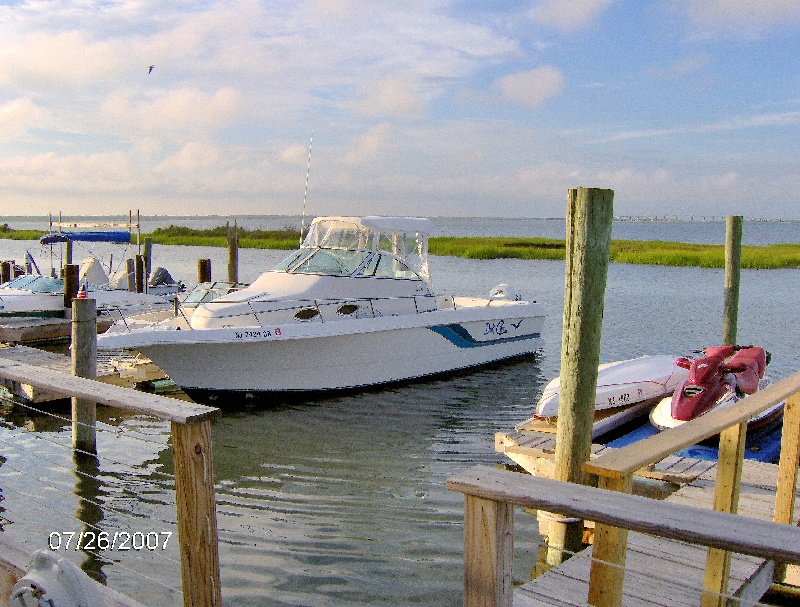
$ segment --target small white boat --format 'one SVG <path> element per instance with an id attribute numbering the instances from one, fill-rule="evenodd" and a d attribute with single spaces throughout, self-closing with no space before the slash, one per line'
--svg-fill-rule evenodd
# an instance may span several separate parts
<path id="1" fill-rule="evenodd" d="M 654 355 L 602 364 L 598 368 L 598 376 L 595 400 L 595 420 L 591 437 L 595 438 L 645 413 L 664 397 L 672 393 L 688 377 L 688 371 L 678 365 L 679 357 L 667 355 Z M 560 376 L 547 384 L 532 417 L 517 425 L 517 429 L 555 431 L 559 404 Z"/>
<path id="2" fill-rule="evenodd" d="M 196 400 L 214 400 L 223 393 L 308 392 L 361 388 L 440 374 L 535 352 L 540 347 L 544 313 L 540 303 L 524 301 L 514 289 L 501 285 L 487 298 L 434 295 L 431 286 L 427 248 L 428 219 L 393 217 L 322 217 L 314 220 L 301 247 L 249 286 L 197 307 L 184 329 L 169 322 L 110 332 L 98 340 L 98 349 L 128 349 L 143 352 Z"/>

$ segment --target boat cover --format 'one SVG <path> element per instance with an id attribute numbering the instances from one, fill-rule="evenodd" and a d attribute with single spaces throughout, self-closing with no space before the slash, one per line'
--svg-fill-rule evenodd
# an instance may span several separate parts
<path id="1" fill-rule="evenodd" d="M 52 244 L 72 241 L 79 242 L 98 242 L 127 243 L 131 243 L 131 235 L 129 231 L 125 230 L 112 230 L 110 231 L 89 231 L 67 232 L 57 232 L 51 233 L 41 236 L 39 240 L 41 244 Z"/>

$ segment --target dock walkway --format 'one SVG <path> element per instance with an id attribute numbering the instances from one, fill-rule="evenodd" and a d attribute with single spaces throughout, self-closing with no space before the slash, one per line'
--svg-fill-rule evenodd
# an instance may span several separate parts
<path id="1" fill-rule="evenodd" d="M 703 546 L 632 532 L 628 535 L 628 561 L 622 606 L 640 606 L 679 607 L 699 604 L 702 592 L 707 551 Z M 563 563 L 517 589 L 514 596 L 514 607 L 571 607 L 587 605 L 592 550 L 587 548 Z M 666 498 L 666 502 L 713 509 L 717 462 L 680 457 L 674 455 L 638 472 L 637 476 L 680 483 L 680 488 Z M 742 516 L 771 521 L 774 513 L 778 476 L 778 465 L 745 460 L 742 475 L 738 512 Z M 522 430 L 496 434 L 496 448 L 534 474 L 548 476 L 548 462 L 552 459 L 555 448 L 555 434 Z M 732 554 L 729 592 L 741 598 L 741 606 L 755 604 L 772 585 L 775 562 L 751 556 Z M 615 449 L 593 443 L 592 451 L 593 457 Z M 800 498 L 796 497 L 794 513 L 800 513 Z"/>

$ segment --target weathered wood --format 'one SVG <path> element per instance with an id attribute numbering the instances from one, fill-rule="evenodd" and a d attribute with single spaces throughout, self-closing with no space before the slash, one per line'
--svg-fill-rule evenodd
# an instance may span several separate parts
<path id="1" fill-rule="evenodd" d="M 63 268 L 64 273 L 63 278 L 64 282 L 63 301 L 63 308 L 70 309 L 74 298 L 75 298 L 79 288 L 79 265 L 67 264 Z"/>
<path id="2" fill-rule="evenodd" d="M 145 275 L 146 278 L 145 283 L 145 290 L 147 290 L 147 281 L 148 281 L 152 271 L 152 237 L 146 237 L 144 245 Z"/>
<path id="3" fill-rule="evenodd" d="M 145 275 L 145 263 L 142 255 L 136 255 L 134 259 L 135 267 L 135 290 L 137 293 L 141 293 L 145 292 L 145 284 L 146 280 Z"/>
<path id="4" fill-rule="evenodd" d="M 76 377 L 15 361 L 0 359 L 0 376 L 16 382 L 24 383 L 56 393 L 63 394 L 65 398 L 72 395 L 106 405 L 153 416 L 162 419 L 184 424 L 214 418 L 220 415 L 220 409 L 124 388 L 87 379 Z"/>
<path id="5" fill-rule="evenodd" d="M 469 495 L 528 508 L 545 510 L 662 537 L 719 548 L 769 559 L 800 563 L 800 528 L 768 521 L 748 518 L 745 523 L 741 516 L 613 491 L 500 470 L 486 466 L 476 466 L 448 479 L 446 488 Z"/>
<path id="6" fill-rule="evenodd" d="M 0 285 L 10 281 L 12 279 L 13 269 L 13 261 L 2 261 L 0 264 Z"/>
<path id="7" fill-rule="evenodd" d="M 628 529 L 602 523 L 596 522 L 595 527 L 588 599 L 589 604 L 599 607 L 618 607 L 622 606 L 623 585 L 625 574 L 624 568 L 626 563 Z M 619 479 L 604 477 L 598 478 L 598 485 L 600 489 L 629 494 L 632 490 L 633 480 L 632 475 Z"/>
<path id="8" fill-rule="evenodd" d="M 774 521 L 778 523 L 791 524 L 793 520 L 797 486 L 798 465 L 800 461 L 800 394 L 795 394 L 787 400 L 785 404 L 780 457 L 778 468 L 778 478 L 774 514 Z M 786 575 L 786 566 L 780 563 L 776 568 L 775 577 L 778 582 L 783 581 Z"/>
<path id="9" fill-rule="evenodd" d="M 127 258 L 125 264 L 126 262 L 126 270 L 127 290 L 130 292 L 135 292 L 136 288 L 135 273 L 135 261 L 131 258 Z"/>
<path id="10" fill-rule="evenodd" d="M 198 283 L 212 282 L 211 273 L 211 259 L 197 259 L 197 279 Z"/>
<path id="11" fill-rule="evenodd" d="M 509 504 L 465 495 L 464 542 L 464 598 L 463 603 L 465 607 L 512 607 L 513 531 L 513 507 Z"/>
<path id="12" fill-rule="evenodd" d="M 660 460 L 684 448 L 716 435 L 728 427 L 739 424 L 783 401 L 796 392 L 800 391 L 800 372 L 771 384 L 731 406 L 709 412 L 691 422 L 661 432 L 655 435 L 616 450 L 608 452 L 584 464 L 584 470 L 593 474 L 621 477 Z"/>
<path id="13" fill-rule="evenodd" d="M 719 440 L 717 474 L 714 498 L 714 510 L 719 512 L 736 513 L 738 509 L 747 427 L 747 421 L 723 430 Z M 702 607 L 723 607 L 728 602 L 722 595 L 727 594 L 731 559 L 730 552 L 710 547 L 707 555 L 704 580 L 704 591 L 701 603 Z"/>
<path id="14" fill-rule="evenodd" d="M 561 382 L 555 456 L 555 479 L 578 483 L 584 482 L 583 463 L 589 460 L 591 452 L 594 406 L 600 350 L 600 342 L 613 217 L 613 191 L 593 188 L 569 189 L 567 207 L 566 268 L 560 374 Z M 583 522 L 566 523 L 553 521 L 548 536 L 550 548 L 546 561 L 552 565 L 560 563 L 567 552 L 577 552 L 582 546 Z"/>
<path id="15" fill-rule="evenodd" d="M 722 345 L 732 345 L 736 343 L 737 335 L 741 258 L 742 230 L 743 216 L 727 216 L 726 221 L 724 294 L 724 308 L 722 338 Z"/>
<path id="16" fill-rule="evenodd" d="M 211 428 L 209 419 L 197 423 L 187 424 L 172 423 L 172 435 L 174 456 L 178 534 L 180 545 L 183 595 L 185 607 L 213 607 L 220 604 L 220 574 L 214 488 Z"/>
<path id="17" fill-rule="evenodd" d="M 94 380 L 96 376 L 97 362 L 96 315 L 95 300 L 91 299 L 73 299 L 72 304 L 72 338 L 71 342 L 72 374 L 75 376 Z M 80 398 L 73 396 L 71 400 L 72 408 L 72 445 L 74 449 L 90 453 L 96 453 L 96 405 L 94 401 Z"/>
<path id="18" fill-rule="evenodd" d="M 228 282 L 233 283 L 238 283 L 238 230 L 236 222 L 234 222 L 233 230 L 228 232 L 228 253 L 227 260 Z"/>

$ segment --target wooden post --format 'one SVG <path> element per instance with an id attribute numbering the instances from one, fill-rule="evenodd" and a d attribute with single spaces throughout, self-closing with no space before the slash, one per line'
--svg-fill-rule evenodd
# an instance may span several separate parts
<path id="1" fill-rule="evenodd" d="M 75 298 L 72 303 L 72 339 L 71 343 L 72 375 L 92 379 L 96 379 L 97 351 L 97 318 L 94 299 L 79 299 Z M 94 402 L 72 397 L 72 444 L 74 449 L 90 453 L 96 453 L 96 438 L 95 434 L 96 412 L 96 406 Z"/>
<path id="2" fill-rule="evenodd" d="M 735 345 L 737 338 L 738 311 L 741 259 L 742 224 L 743 216 L 727 216 L 726 223 L 725 266 L 724 289 L 724 308 L 722 345 Z"/>
<path id="3" fill-rule="evenodd" d="M 600 347 L 604 299 L 609 257 L 613 216 L 613 190 L 592 188 L 576 188 L 568 191 L 566 249 L 565 291 L 560 372 L 561 383 L 557 429 L 554 479 L 582 484 L 584 477 L 581 465 L 590 458 L 592 429 Z M 547 563 L 556 566 L 564 560 L 564 551 L 577 552 L 582 546 L 583 521 L 567 523 L 551 522 L 549 530 Z"/>
<path id="4" fill-rule="evenodd" d="M 238 231 L 236 222 L 234 222 L 233 232 L 228 234 L 228 257 L 227 261 L 228 265 L 228 282 L 233 283 L 238 283 Z"/>
<path id="5" fill-rule="evenodd" d="M 136 288 L 135 273 L 135 261 L 131 258 L 127 258 L 126 261 L 127 287 L 128 292 L 135 292 Z"/>
<path id="6" fill-rule="evenodd" d="M 65 250 L 64 265 L 73 264 L 73 241 L 68 239 L 65 243 Z"/>
<path id="7" fill-rule="evenodd" d="M 79 266 L 77 265 L 69 264 L 64 266 L 64 282 L 63 303 L 65 309 L 72 309 L 72 303 L 77 294 L 79 286 Z"/>
<path id="8" fill-rule="evenodd" d="M 464 546 L 464 607 L 512 607 L 513 534 L 514 512 L 511 504 L 465 495 Z"/>
<path id="9" fill-rule="evenodd" d="M 737 513 L 744 456 L 747 421 L 726 429 L 720 433 L 714 503 L 714 510 L 729 513 Z M 701 607 L 725 607 L 728 599 L 722 596 L 727 593 L 730 573 L 731 556 L 730 552 L 716 548 L 708 548 L 704 578 L 704 591 L 701 601 Z"/>
<path id="10" fill-rule="evenodd" d="M 7 261 L 3 261 L 0 265 L 0 285 L 10 281 L 12 278 L 12 274 L 13 262 Z"/>
<path id="11" fill-rule="evenodd" d="M 619 607 L 622 603 L 624 570 L 626 559 L 628 530 L 611 526 L 603 523 L 596 523 L 595 527 L 590 574 L 589 591 L 587 602 L 591 605 L 598 607 Z M 633 483 L 633 475 L 629 474 L 619 478 L 600 476 L 598 480 L 598 488 L 631 494 Z"/>
<path id="12" fill-rule="evenodd" d="M 147 292 L 147 284 L 149 280 L 152 270 L 152 237 L 146 237 L 144 245 L 145 275 L 145 292 Z"/>
<path id="13" fill-rule="evenodd" d="M 213 607 L 221 604 L 217 522 L 216 517 L 212 457 L 211 422 L 207 419 L 194 423 L 183 424 L 172 422 L 172 434 L 174 457 L 178 534 L 180 544 L 182 584 L 185 607 Z"/>
<path id="14" fill-rule="evenodd" d="M 800 464 L 800 393 L 796 393 L 786 400 L 783 424 L 774 517 L 775 522 L 785 524 L 792 524 L 794 512 L 794 505 L 797 483 L 798 462 Z M 786 564 L 776 563 L 775 582 L 783 582 L 786 575 Z"/>
<path id="15" fill-rule="evenodd" d="M 144 260 L 143 256 L 137 254 L 135 257 L 135 289 L 137 293 L 144 293 L 144 285 L 145 281 L 144 274 Z"/>
<path id="16" fill-rule="evenodd" d="M 197 269 L 198 283 L 212 282 L 211 273 L 211 259 L 198 259 Z"/>

